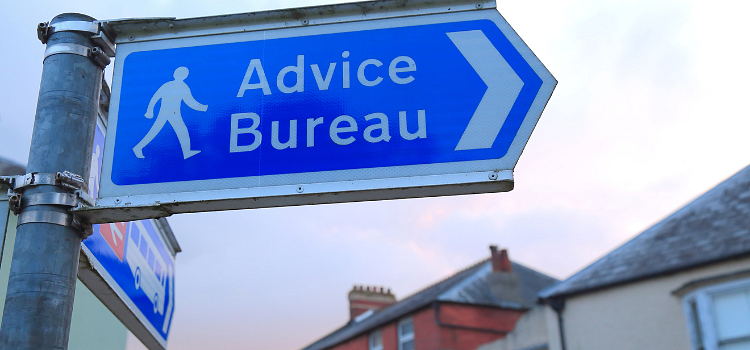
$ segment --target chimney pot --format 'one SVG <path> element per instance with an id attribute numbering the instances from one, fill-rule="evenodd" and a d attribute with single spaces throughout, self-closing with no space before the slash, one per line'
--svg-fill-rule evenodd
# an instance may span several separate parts
<path id="1" fill-rule="evenodd" d="M 503 249 L 499 251 L 497 245 L 490 245 L 491 254 L 491 258 L 492 268 L 493 272 L 501 272 L 512 273 L 512 265 L 508 253 L 507 249 Z"/>

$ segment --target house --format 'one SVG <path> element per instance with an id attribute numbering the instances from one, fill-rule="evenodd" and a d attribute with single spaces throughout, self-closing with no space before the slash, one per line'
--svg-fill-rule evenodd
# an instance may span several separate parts
<path id="1" fill-rule="evenodd" d="M 551 350 L 685 349 L 708 350 L 750 349 L 750 167 L 747 167 L 690 203 L 568 279 L 542 291 L 539 298 L 554 312 L 548 312 L 548 320 Z"/>
<path id="2" fill-rule="evenodd" d="M 25 167 L 21 165 L 6 159 L 0 156 L 0 176 L 6 176 L 21 175 L 25 174 Z"/>
<path id="3" fill-rule="evenodd" d="M 491 257 L 475 264 L 400 301 L 388 290 L 382 288 L 355 286 L 349 294 L 350 310 L 350 320 L 343 326 L 308 346 L 303 350 L 449 350 L 473 350 L 490 342 L 496 350 L 547 349 L 547 338 L 543 306 L 536 305 L 537 293 L 557 280 L 520 264 L 510 261 L 507 250 L 498 250 L 496 246 L 491 246 Z"/>

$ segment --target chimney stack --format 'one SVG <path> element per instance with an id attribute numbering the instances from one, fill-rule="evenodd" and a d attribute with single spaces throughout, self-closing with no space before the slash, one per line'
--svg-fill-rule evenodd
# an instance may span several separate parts
<path id="1" fill-rule="evenodd" d="M 490 245 L 491 255 L 491 263 L 493 272 L 489 277 L 488 281 L 490 286 L 490 292 L 497 298 L 506 301 L 516 302 L 524 306 L 525 301 L 521 292 L 521 285 L 519 276 L 513 273 L 511 262 L 507 250 L 503 249 L 499 251 L 497 245 Z"/>
<path id="2" fill-rule="evenodd" d="M 370 310 L 378 311 L 397 302 L 395 295 L 391 293 L 390 289 L 386 289 L 382 287 L 359 286 L 355 285 L 352 290 L 348 293 L 348 297 L 350 305 L 350 319 L 353 320 L 358 316 Z"/>
<path id="3" fill-rule="evenodd" d="M 491 253 L 492 271 L 495 272 L 503 272 L 512 273 L 512 266 L 506 249 L 502 249 L 499 253 L 497 245 L 491 245 L 490 248 Z"/>

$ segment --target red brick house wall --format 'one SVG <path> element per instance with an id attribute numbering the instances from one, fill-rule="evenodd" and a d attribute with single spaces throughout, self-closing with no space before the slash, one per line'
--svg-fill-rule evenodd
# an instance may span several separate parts
<path id="1" fill-rule="evenodd" d="M 438 349 L 445 350 L 449 349 L 454 350 L 474 350 L 479 346 L 505 337 L 505 334 L 482 332 L 465 329 L 449 328 L 442 328 L 440 336 L 442 346 Z"/>
<path id="2" fill-rule="evenodd" d="M 525 311 L 493 308 L 474 305 L 445 303 L 439 304 L 439 320 L 441 324 L 485 329 L 498 332 L 511 332 L 515 327 L 517 321 Z"/>
<path id="3" fill-rule="evenodd" d="M 433 308 L 427 308 L 413 315 L 415 339 L 415 349 L 433 350 L 442 349 L 441 344 L 440 329 L 435 320 Z"/>
<path id="4" fill-rule="evenodd" d="M 523 311 L 460 304 L 440 303 L 438 309 L 430 307 L 423 309 L 403 318 L 413 317 L 415 350 L 473 350 L 483 344 L 505 337 L 505 333 L 512 331 L 518 319 L 523 315 Z M 398 350 L 397 320 L 381 327 L 383 339 L 383 350 Z M 331 348 L 331 350 L 369 350 L 369 333 L 359 336 Z M 436 311 L 440 312 L 436 320 Z"/>
<path id="5" fill-rule="evenodd" d="M 440 345 L 439 349 L 472 350 L 483 344 L 505 337 L 505 334 L 513 330 L 518 319 L 523 315 L 524 311 L 502 309 L 462 304 L 440 303 L 436 311 L 440 325 Z"/>
<path id="6" fill-rule="evenodd" d="M 398 350 L 398 342 L 397 327 L 396 323 L 391 323 L 381 328 L 382 332 L 383 340 L 383 350 Z"/>

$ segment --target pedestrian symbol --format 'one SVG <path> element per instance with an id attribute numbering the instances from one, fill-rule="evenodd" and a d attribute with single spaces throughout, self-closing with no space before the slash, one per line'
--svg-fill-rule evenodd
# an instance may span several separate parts
<path id="1" fill-rule="evenodd" d="M 190 138 L 188 130 L 182 118 L 180 110 L 183 100 L 188 107 L 195 110 L 205 112 L 209 106 L 200 103 L 195 100 L 188 86 L 183 80 L 188 77 L 189 72 L 188 68 L 184 67 L 178 67 L 173 74 L 174 80 L 163 84 L 156 92 L 151 99 L 144 117 L 149 119 L 153 118 L 153 111 L 157 102 L 161 99 L 161 105 L 156 120 L 146 135 L 133 149 L 137 158 L 145 158 L 142 152 L 144 147 L 148 145 L 157 135 L 160 132 L 168 121 L 177 135 L 181 147 L 184 159 L 187 159 L 201 152 L 198 150 L 192 150 L 190 144 Z"/>

